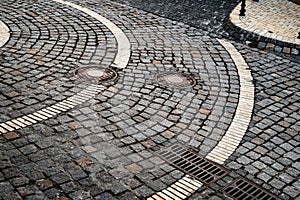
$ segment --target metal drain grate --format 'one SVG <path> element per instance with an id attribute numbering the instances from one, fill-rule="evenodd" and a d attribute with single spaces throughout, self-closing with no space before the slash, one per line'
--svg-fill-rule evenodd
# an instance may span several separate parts
<path id="1" fill-rule="evenodd" d="M 245 180 L 246 179 L 237 179 L 224 188 L 222 192 L 235 200 L 277 200 L 277 198 L 272 195 L 264 190 L 260 188 L 254 184 Z"/>
<path id="2" fill-rule="evenodd" d="M 174 145 L 166 149 L 159 151 L 157 154 L 163 159 L 192 176 L 196 178 L 200 181 L 205 184 L 209 184 L 217 180 L 222 177 L 228 173 L 225 169 L 218 165 L 204 158 L 182 146 L 177 144 Z"/>

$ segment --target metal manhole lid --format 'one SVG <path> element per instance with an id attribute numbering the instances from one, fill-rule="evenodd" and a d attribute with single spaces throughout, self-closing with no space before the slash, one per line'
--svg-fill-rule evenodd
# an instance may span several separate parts
<path id="1" fill-rule="evenodd" d="M 182 89 L 186 88 L 190 88 L 196 85 L 196 81 L 192 75 L 178 72 L 163 72 L 156 75 L 155 79 L 158 84 L 167 87 L 178 88 Z"/>
<path id="2" fill-rule="evenodd" d="M 214 182 L 227 174 L 228 172 L 227 170 L 217 164 L 202 157 L 194 152 L 179 144 L 176 144 L 162 150 L 157 153 L 160 157 L 169 163 L 178 168 L 202 182 L 202 183 L 207 184 Z"/>
<path id="3" fill-rule="evenodd" d="M 114 70 L 106 68 L 92 67 L 80 67 L 75 70 L 74 73 L 76 77 L 81 79 L 93 81 L 98 81 L 103 82 L 112 81 L 116 79 L 117 78 L 117 74 Z"/>
<path id="4" fill-rule="evenodd" d="M 239 178 L 227 185 L 222 191 L 223 193 L 232 198 L 235 200 L 276 200 L 278 199 L 263 189 L 256 185 L 244 179 L 240 178 Z"/>

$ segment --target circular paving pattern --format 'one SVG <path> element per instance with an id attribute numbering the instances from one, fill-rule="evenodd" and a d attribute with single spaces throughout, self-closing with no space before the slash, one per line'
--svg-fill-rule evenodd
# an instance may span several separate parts
<path id="1" fill-rule="evenodd" d="M 10 38 L 0 50 L 1 81 L 0 86 L 2 95 L 4 96 L 0 106 L 2 121 L 7 120 L 31 113 L 43 107 L 54 104 L 74 94 L 80 88 L 86 87 L 82 82 L 78 85 L 72 72 L 79 67 L 89 65 L 91 61 L 99 66 L 109 66 L 113 61 L 117 52 L 117 45 L 112 33 L 106 26 L 92 17 L 82 12 L 67 6 L 62 9 L 62 5 L 51 1 L 39 1 L 33 4 L 26 1 L 18 0 L 20 1 L 9 1 L 1 2 L 0 12 L 1 12 L 0 20 L 4 21 L 10 30 Z"/>
<path id="2" fill-rule="evenodd" d="M 33 187 L 41 181 L 49 179 L 54 186 L 45 192 L 37 186 L 41 193 L 48 198 L 53 198 L 52 194 L 75 198 L 79 195 L 92 195 L 96 197 L 107 199 L 111 195 L 117 198 L 130 199 L 147 197 L 165 188 L 182 176 L 182 172 L 172 168 L 154 154 L 156 150 L 179 142 L 191 147 L 204 155 L 208 154 L 225 132 L 231 121 L 238 100 L 237 96 L 239 92 L 238 79 L 234 63 L 221 45 L 215 40 L 204 38 L 199 33 L 195 34 L 192 28 L 181 24 L 172 24 L 170 21 L 141 13 L 132 14 L 132 10 L 116 4 L 105 3 L 104 6 L 91 6 L 92 2 L 85 6 L 83 1 L 82 6 L 97 8 L 97 13 L 103 13 L 108 19 L 115 19 L 114 23 L 123 28 L 132 45 L 130 62 L 127 67 L 119 72 L 119 77 L 115 84 L 90 101 L 81 106 L 73 101 L 82 101 L 86 91 L 81 92 L 74 98 L 69 98 L 56 106 L 34 114 L 38 116 L 60 109 L 64 106 L 74 109 L 64 114 L 63 111 L 56 117 L 17 131 L 24 140 L 31 138 L 33 132 L 41 138 L 20 146 L 27 148 L 40 149 L 59 151 L 61 155 L 51 154 L 48 159 L 55 160 L 52 169 L 65 168 L 57 172 L 47 173 L 30 182 Z M 94 42 L 89 46 L 78 49 L 86 53 L 88 57 L 82 61 L 75 73 L 80 78 L 103 80 L 108 80 L 115 77 L 115 73 L 107 69 L 95 67 L 83 67 L 91 63 L 98 63 L 102 60 L 98 55 L 100 48 L 93 48 Z M 40 167 L 34 173 L 45 171 L 44 158 L 32 156 L 29 162 Z M 112 60 L 110 48 L 114 43 L 106 43 L 105 55 Z M 99 30 L 95 27 L 87 27 L 87 35 L 93 39 L 93 29 Z M 73 71 L 78 61 L 70 60 L 73 65 L 66 73 Z M 70 66 L 68 62 L 63 62 L 65 58 L 61 58 L 61 68 Z M 107 34 L 105 38 L 112 42 L 113 38 L 111 34 Z M 17 167 L 23 171 L 27 165 L 21 164 Z M 150 22 L 156 25 L 144 31 Z M 203 81 L 201 90 L 195 86 Z M 123 19 L 116 19 L 115 16 L 127 16 Z M 158 85 L 157 81 L 161 84 L 165 84 L 166 89 Z M 198 74 L 201 76 L 193 78 L 191 74 Z M 76 170 L 70 169 L 67 165 L 74 166 Z M 219 55 L 219 49 L 223 50 L 224 54 Z M 60 4 L 50 3 L 59 8 Z M 93 89 L 87 89 L 93 93 L 97 92 Z M 51 142 L 55 134 L 55 144 Z M 185 90 L 172 90 L 176 87 Z M 107 182 L 103 181 L 103 177 L 107 177 Z M 35 55 L 35 50 L 28 52 Z M 39 151 L 32 150 L 33 155 Z M 83 44 L 91 44 L 88 40 Z M 103 27 L 104 33 L 109 32 Z M 73 37 L 70 32 L 68 39 Z M 25 192 L 18 195 L 26 196 Z M 182 45 L 176 48 L 174 44 Z M 100 37 L 99 42 L 105 41 Z M 208 46 L 215 48 L 204 49 Z M 73 10 L 70 6 L 66 10 Z M 19 188 L 20 192 L 26 188 Z M 68 188 L 74 185 L 75 189 Z M 158 73 L 162 71 L 171 73 Z M 90 18 L 82 13 L 85 18 Z M 78 34 L 83 33 L 79 29 Z M 25 176 L 31 178 L 30 174 Z M 87 25 L 92 24 L 87 21 Z M 133 27 L 128 29 L 123 27 Z M 37 141 L 47 141 L 41 143 Z"/>
<path id="3" fill-rule="evenodd" d="M 164 190 L 185 176 L 184 172 L 172 166 L 157 156 L 156 151 L 178 143 L 194 150 L 203 156 L 208 156 L 214 147 L 221 147 L 214 151 L 219 154 L 219 149 L 224 148 L 228 150 L 225 160 L 236 149 L 227 147 L 227 143 L 237 144 L 236 139 L 241 139 L 239 135 L 227 134 L 230 127 L 239 133 L 241 128 L 246 130 L 249 116 L 244 114 L 249 102 L 240 101 L 240 94 L 247 100 L 249 89 L 241 87 L 241 81 L 234 60 L 241 62 L 244 58 L 229 55 L 228 51 L 234 47 L 225 48 L 216 40 L 189 26 L 169 20 L 122 5 L 108 2 L 72 0 L 81 6 L 76 8 L 73 4 L 64 5 L 57 3 L 39 0 L 35 6 L 40 10 L 47 8 L 46 16 L 37 15 L 34 7 L 21 0 L 13 4 L 8 4 L 4 6 L 7 13 L 4 18 L 12 29 L 12 37 L 2 50 L 6 59 L 2 60 L 1 77 L 6 87 L 20 67 L 25 73 L 36 72 L 22 79 L 13 79 L 16 83 L 10 88 L 12 92 L 4 92 L 0 97 L 7 106 L 1 110 L 1 122 L 12 117 L 7 126 L 17 123 L 22 127 L 1 135 L 0 156 L 0 178 L 1 182 L 0 193 L 6 199 L 144 199 Z M 100 13 L 123 30 L 132 45 L 129 63 L 112 65 L 116 51 L 126 48 L 115 39 L 120 30 L 112 32 L 92 17 L 96 13 Z M 78 90 L 74 86 L 74 68 L 79 79 L 110 80 L 116 78 L 116 72 L 98 66 L 119 66 L 118 77 L 113 85 L 107 87 L 91 86 L 73 96 Z M 15 96 L 26 102 L 26 112 L 39 121 L 23 126 L 28 118 L 13 118 L 12 114 L 19 110 Z M 34 88 L 37 81 L 39 89 L 51 85 L 48 94 L 56 93 L 58 97 L 46 96 L 46 100 L 26 87 L 25 83 Z M 212 191 L 218 190 L 227 182 L 233 179 L 235 175 L 224 177 Z M 41 110 L 36 105 L 47 101 L 59 103 Z M 245 127 L 236 125 L 239 119 L 233 120 L 238 110 Z M 206 187 L 199 191 L 205 200 L 210 194 L 204 195 Z M 238 163 L 247 164 L 248 160 L 241 156 Z M 23 22 L 21 28 L 16 28 L 18 20 Z M 54 39 L 50 46 L 46 45 L 53 35 Z M 61 83 L 66 85 L 71 89 L 63 90 Z M 39 49 L 31 49 L 37 42 Z M 29 102 L 26 98 L 28 94 L 33 98 Z M 19 87 L 28 93 L 19 93 Z M 48 73 L 44 76 L 39 74 L 44 71 Z M 19 29 L 24 31 L 18 37 Z M 12 11 L 14 16 L 6 15 Z M 242 67 L 249 68 L 244 62 Z M 73 57 L 79 52 L 81 56 Z M 90 8 L 94 12 L 87 12 Z M 123 53 L 119 57 L 121 62 Z M 90 63 L 97 63 L 88 67 Z M 59 29 L 58 35 L 55 28 Z M 45 63 L 36 62 L 41 60 Z"/>
<path id="4" fill-rule="evenodd" d="M 106 68 L 90 67 L 84 67 L 76 69 L 74 73 L 76 77 L 85 80 L 102 82 L 112 81 L 116 79 L 117 78 L 117 74 L 114 70 Z"/>
<path id="5" fill-rule="evenodd" d="M 193 77 L 192 75 L 182 73 L 178 72 L 164 72 L 156 75 L 155 79 L 157 82 L 159 84 L 163 86 L 167 87 L 182 88 L 180 89 L 186 88 L 190 88 L 196 85 L 196 81 Z"/>
<path id="6" fill-rule="evenodd" d="M 237 26 L 243 29 L 257 34 L 265 37 L 293 44 L 300 45 L 300 40 L 298 36 L 300 24 L 299 17 L 300 19 L 300 6 L 295 4 L 295 3 L 284 0 L 262 0 L 258 2 L 247 2 L 246 15 L 248 17 L 244 18 L 239 16 L 241 5 L 240 3 L 233 11 L 230 16 L 231 21 Z M 289 19 L 287 20 L 281 20 L 283 19 Z"/>

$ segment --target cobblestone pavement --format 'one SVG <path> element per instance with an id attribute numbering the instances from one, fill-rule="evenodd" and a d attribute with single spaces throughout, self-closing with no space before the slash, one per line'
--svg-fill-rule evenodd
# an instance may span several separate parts
<path id="1" fill-rule="evenodd" d="M 247 2 L 246 10 L 247 14 L 246 17 L 239 17 L 240 13 L 241 5 L 237 6 L 230 16 L 232 22 L 243 29 L 269 38 L 298 45 L 300 45 L 300 38 L 298 39 L 300 31 L 300 23 L 298 19 L 300 18 L 300 6 L 292 2 L 282 1 L 266 1 L 262 0 L 258 2 Z"/>
<path id="2" fill-rule="evenodd" d="M 179 21 L 192 26 L 203 29 L 208 32 L 209 36 L 216 37 L 220 35 L 223 37 L 229 37 L 226 24 L 230 22 L 229 15 L 234 9 L 238 5 L 239 1 L 237 0 L 229 1 L 207 0 L 187 0 L 183 1 L 177 0 L 146 0 L 142 1 L 134 0 L 115 0 L 117 2 L 132 6 L 155 14 L 164 17 L 174 20 Z M 241 33 L 235 33 L 235 32 L 229 35 L 236 35 L 239 39 L 246 37 Z"/>
<path id="3" fill-rule="evenodd" d="M 298 42 L 295 44 L 295 36 L 299 31 L 298 17 L 299 6 L 293 3 L 284 1 L 261 1 L 258 3 L 251 0 L 246 1 L 246 18 L 239 18 L 240 3 L 238 6 L 239 1 L 197 0 L 182 1 L 172 0 L 145 0 L 141 2 L 137 0 L 116 0 L 116 1 L 154 13 L 160 16 L 165 17 L 185 23 L 202 29 L 208 32 L 211 37 L 217 37 L 228 38 L 232 40 L 236 40 L 260 49 L 266 50 L 264 49 L 295 55 L 300 55 L 300 48 Z M 284 24 L 292 24 L 292 27 L 285 28 L 282 29 L 288 32 L 290 28 L 291 28 L 293 33 L 293 42 L 287 41 L 275 34 L 282 27 L 276 28 L 272 27 L 278 27 L 277 22 Z M 272 29 L 273 34 L 259 31 L 253 28 L 259 26 L 265 27 L 266 25 Z M 262 17 L 261 10 L 263 10 L 265 16 L 271 15 L 267 23 Z M 234 11 L 230 20 L 230 15 L 233 10 Z M 287 11 L 287 6 L 292 9 Z M 282 17 L 285 12 L 287 17 Z M 273 17 L 274 15 L 278 17 Z"/>
<path id="4" fill-rule="evenodd" d="M 189 194 L 189 199 L 229 199 L 222 191 L 227 184 L 237 178 L 244 178 L 258 185 L 280 199 L 300 199 L 300 193 L 300 154 L 299 143 L 300 119 L 299 88 L 300 76 L 299 72 L 300 62 L 299 57 L 259 50 L 237 42 L 230 41 L 244 58 L 238 59 L 212 35 L 211 31 L 198 28 L 179 22 L 177 18 L 169 19 L 132 7 L 110 1 L 101 2 L 94 0 L 85 1 L 73 0 L 72 2 L 99 14 L 118 26 L 129 39 L 131 55 L 129 62 L 125 69 L 111 67 L 122 43 L 117 42 L 114 31 L 87 13 L 72 7 L 52 1 L 40 1 L 7 0 L 1 2 L 0 20 L 10 28 L 10 39 L 0 50 L 0 102 L 0 121 L 2 125 L 0 132 L 6 128 L 3 124 L 26 116 L 75 96 L 82 102 L 71 107 L 57 107 L 61 112 L 50 117 L 40 114 L 44 119 L 12 131 L 3 131 L 0 137 L 0 199 L 145 199 L 164 190 L 185 176 L 185 172 L 171 165 L 156 154 L 160 150 L 175 144 L 180 144 L 191 149 L 199 155 L 206 157 L 219 143 L 233 123 L 243 94 L 241 83 L 243 77 L 238 70 L 238 64 L 244 59 L 252 73 L 255 90 L 254 106 L 250 123 L 241 142 L 236 150 L 222 165 L 229 173 L 212 184 L 202 185 Z M 87 88 L 98 82 L 81 79 L 74 73 L 78 67 L 99 67 L 114 70 L 118 73 L 118 78 L 113 81 L 102 83 L 103 88 L 99 93 Z M 236 3 L 221 2 L 224 7 L 224 18 L 233 10 Z M 83 97 L 77 95 L 86 90 L 91 91 L 95 96 Z M 148 4 L 163 10 L 162 4 Z M 219 25 L 210 22 L 210 26 L 218 29 Z M 185 1 L 190 9 L 190 3 Z"/>

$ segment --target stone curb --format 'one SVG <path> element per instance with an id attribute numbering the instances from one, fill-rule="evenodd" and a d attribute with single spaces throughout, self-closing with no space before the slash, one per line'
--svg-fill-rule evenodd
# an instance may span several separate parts
<path id="1" fill-rule="evenodd" d="M 246 25 L 241 19 L 243 18 L 239 14 L 239 8 L 241 5 L 240 3 L 231 13 L 229 17 L 228 22 L 225 27 L 225 30 L 227 30 L 233 38 L 241 40 L 246 40 L 250 41 L 249 46 L 264 50 L 269 50 L 281 53 L 284 53 L 294 55 L 300 55 L 300 39 L 297 39 L 286 37 L 281 36 L 275 33 L 270 33 L 266 31 L 261 30 L 257 30 L 253 27 Z"/>

